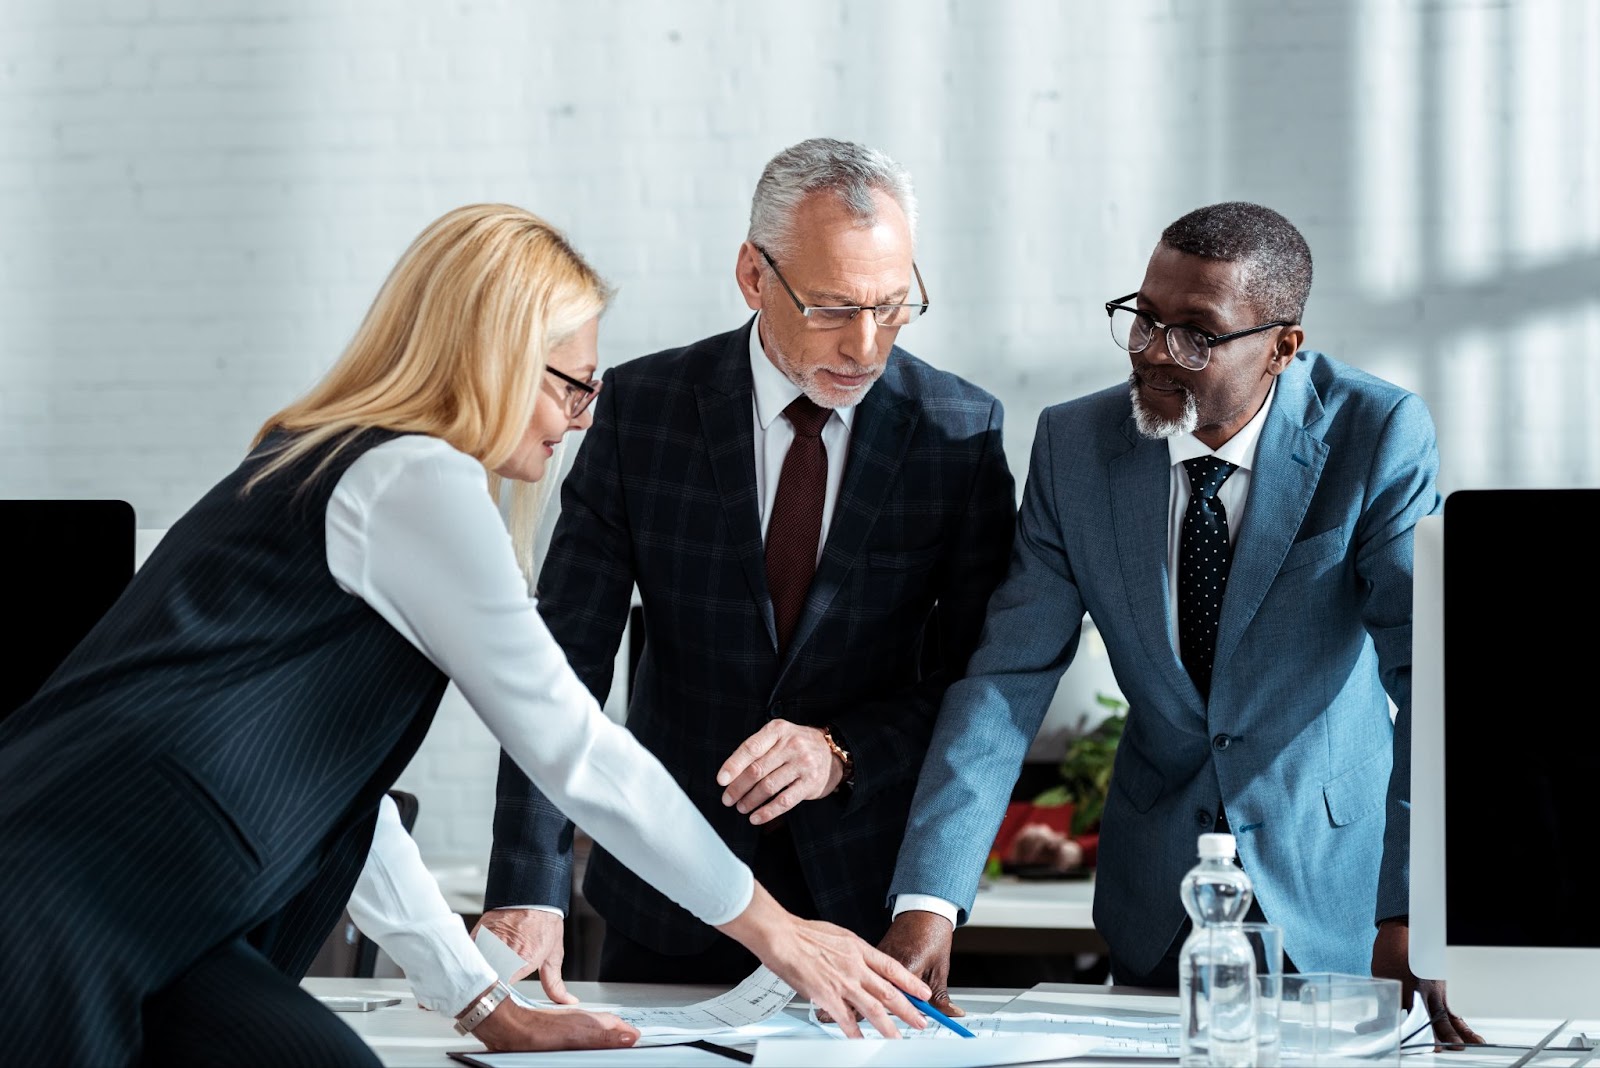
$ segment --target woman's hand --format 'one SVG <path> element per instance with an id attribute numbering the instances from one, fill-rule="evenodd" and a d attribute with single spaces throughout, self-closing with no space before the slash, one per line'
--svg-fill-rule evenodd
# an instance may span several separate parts
<path id="1" fill-rule="evenodd" d="M 623 1048 L 632 1046 L 639 1038 L 638 1030 L 612 1014 L 574 1009 L 534 1009 L 525 1007 L 508 998 L 500 1003 L 488 1017 L 473 1030 L 472 1035 L 493 1052 L 536 1052 L 566 1050 Z"/>
<path id="2" fill-rule="evenodd" d="M 932 993 L 926 984 L 893 959 L 846 930 L 830 923 L 802 920 L 785 911 L 758 882 L 750 905 L 736 918 L 718 928 L 748 948 L 818 1010 L 837 1022 L 849 1037 L 861 1037 L 857 1018 L 866 1018 L 884 1037 L 899 1038 L 899 1030 L 890 1018 L 891 1013 L 919 1030 L 927 1023 L 905 998 L 904 992 L 926 1000 Z"/>

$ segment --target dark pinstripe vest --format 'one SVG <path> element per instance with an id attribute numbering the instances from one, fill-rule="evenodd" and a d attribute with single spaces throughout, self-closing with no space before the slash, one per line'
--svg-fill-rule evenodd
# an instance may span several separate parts
<path id="1" fill-rule="evenodd" d="M 305 481 L 326 450 L 244 495 L 241 487 L 259 461 L 250 457 L 174 524 L 115 605 L 31 700 L 0 725 L 0 943 L 0 955 L 19 947 L 5 936 L 12 905 L 31 911 L 29 938 L 37 952 L 62 965 L 58 994 L 71 1006 L 97 987 L 120 1026 L 145 992 L 159 988 L 206 950 L 244 935 L 289 974 L 301 975 L 346 903 L 370 842 L 378 802 L 420 745 L 446 686 L 447 678 L 362 600 L 341 591 L 328 571 L 324 529 L 327 502 L 340 476 L 361 454 L 395 434 L 367 431 L 335 454 L 320 475 Z M 72 919 L 57 927 L 32 921 L 45 903 Z M 30 1001 L 40 990 L 8 991 Z"/>

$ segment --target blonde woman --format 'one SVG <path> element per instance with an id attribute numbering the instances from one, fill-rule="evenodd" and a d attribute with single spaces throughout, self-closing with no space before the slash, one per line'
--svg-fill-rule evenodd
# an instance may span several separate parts
<path id="1" fill-rule="evenodd" d="M 533 492 L 565 432 L 586 426 L 597 381 L 596 333 L 608 289 L 555 229 L 515 206 L 475 204 L 432 223 L 402 256 L 340 361 L 306 397 L 268 419 L 248 457 L 173 526 L 116 604 L 31 701 L 0 725 L 0 956 L 14 965 L 0 971 L 0 1050 L 27 1065 L 378 1065 L 370 1049 L 297 983 L 351 893 L 372 837 L 381 799 L 416 750 L 450 679 L 529 776 L 590 834 L 687 909 L 740 941 L 836 1020 L 858 1013 L 891 1034 L 890 1012 L 922 1024 L 899 990 L 927 997 L 923 983 L 845 930 L 785 913 L 727 849 L 654 758 L 604 715 L 568 667 L 527 594 Z M 490 987 L 462 1012 L 462 1024 L 495 1048 L 628 1045 L 637 1034 L 612 1016 L 525 1010 Z M 508 533 L 493 498 L 502 480 L 512 480 L 518 538 Z"/>

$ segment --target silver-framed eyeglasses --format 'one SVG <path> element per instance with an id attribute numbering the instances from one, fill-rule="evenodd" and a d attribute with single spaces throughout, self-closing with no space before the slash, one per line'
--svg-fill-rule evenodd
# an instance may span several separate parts
<path id="1" fill-rule="evenodd" d="M 1105 304 L 1114 341 L 1130 353 L 1141 353 L 1152 341 L 1158 328 L 1165 332 L 1167 352 L 1178 365 L 1193 371 L 1203 370 L 1208 364 L 1212 349 L 1233 340 L 1275 328 L 1296 325 L 1292 322 L 1279 320 L 1224 334 L 1210 334 L 1193 325 L 1162 323 L 1149 314 L 1130 305 L 1138 296 L 1136 292 Z"/>
<path id="2" fill-rule="evenodd" d="M 896 303 L 871 306 L 818 306 L 808 305 L 800 299 L 784 277 L 772 257 L 761 246 L 753 246 L 764 258 L 804 318 L 809 328 L 827 330 L 840 328 L 855 319 L 860 312 L 869 312 L 877 326 L 896 328 L 907 325 L 924 315 L 929 307 L 929 299 L 919 270 L 913 260 L 912 267 L 921 298 L 920 303 Z"/>
<path id="3" fill-rule="evenodd" d="M 593 403 L 603 385 L 603 380 L 597 378 L 586 382 L 548 366 L 544 369 L 567 385 L 561 396 L 562 403 L 569 418 L 576 419 Z"/>

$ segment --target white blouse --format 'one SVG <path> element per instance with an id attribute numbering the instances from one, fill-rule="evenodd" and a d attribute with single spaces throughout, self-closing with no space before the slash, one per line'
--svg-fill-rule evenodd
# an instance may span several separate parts
<path id="1" fill-rule="evenodd" d="M 469 935 L 461 917 L 452 910 L 423 861 L 416 844 L 404 828 L 393 800 L 383 797 L 372 845 L 348 906 L 349 914 L 360 931 L 379 945 L 401 969 L 415 992 L 419 1005 L 456 1016 L 498 977 Z"/>
<path id="2" fill-rule="evenodd" d="M 341 589 L 365 601 L 453 681 L 505 750 L 548 798 L 621 862 L 708 925 L 726 924 L 749 906 L 755 884 L 749 868 L 735 857 L 662 766 L 625 728 L 609 719 L 574 673 L 529 596 L 506 527 L 487 491 L 483 465 L 436 438 L 411 434 L 367 450 L 342 476 L 326 508 L 328 568 Z M 391 804 L 386 803 L 350 907 L 352 919 L 402 967 L 422 1003 L 454 1015 L 496 977 L 448 906 Z"/>

